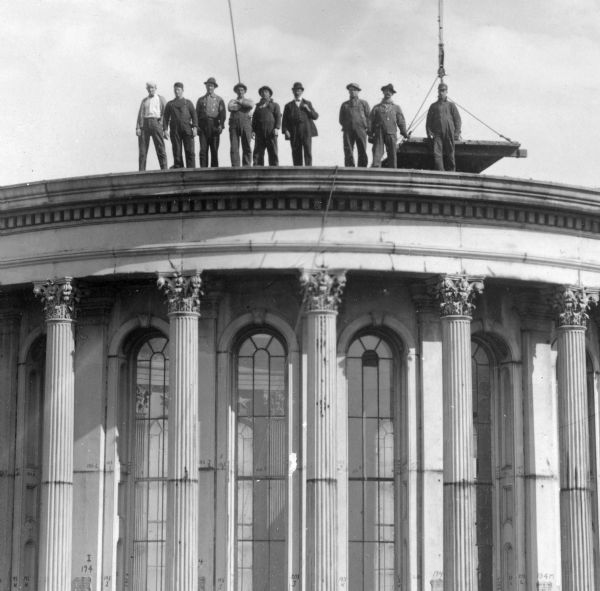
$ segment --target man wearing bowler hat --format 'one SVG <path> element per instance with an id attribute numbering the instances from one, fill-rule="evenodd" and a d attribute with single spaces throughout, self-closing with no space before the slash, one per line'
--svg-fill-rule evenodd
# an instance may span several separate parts
<path id="1" fill-rule="evenodd" d="M 189 100 L 183 97 L 184 85 L 180 82 L 174 83 L 174 90 L 175 98 L 167 103 L 165 108 L 163 120 L 163 128 L 165 137 L 169 137 L 167 133 L 167 128 L 170 128 L 170 137 L 174 160 L 174 164 L 172 168 L 183 168 L 182 145 L 185 153 L 186 168 L 195 168 L 195 159 L 194 138 L 197 134 L 197 122 L 196 113 L 193 103 Z"/>
<path id="2" fill-rule="evenodd" d="M 253 157 L 253 165 L 264 166 L 264 154 L 267 149 L 269 166 L 278 166 L 279 162 L 278 157 L 278 135 L 281 124 L 282 118 L 280 106 L 272 100 L 273 93 L 271 88 L 265 85 L 259 89 L 259 94 L 261 98 L 254 111 L 252 119 L 252 129 L 254 134 L 255 142 Z"/>
<path id="3" fill-rule="evenodd" d="M 458 109 L 454 103 L 447 99 L 448 87 L 443 81 L 438 87 L 438 100 L 429 107 L 426 122 L 426 133 L 431 142 L 434 160 L 434 170 L 455 171 L 455 140 L 459 140 L 461 135 L 461 118 Z"/>
<path id="4" fill-rule="evenodd" d="M 339 122 L 342 128 L 343 136 L 344 160 L 344 165 L 348 167 L 355 167 L 353 151 L 356 144 L 358 155 L 358 167 L 366 167 L 368 163 L 368 159 L 366 149 L 370 110 L 368 103 L 364 100 L 359 98 L 360 86 L 355 83 L 349 83 L 346 87 L 349 93 L 349 100 L 342 103 L 339 114 Z"/>
<path id="5" fill-rule="evenodd" d="M 286 139 L 290 141 L 292 152 L 293 166 L 302 166 L 304 156 L 304 165 L 308 166 L 312 166 L 312 137 L 318 135 L 314 120 L 318 119 L 318 114 L 314 109 L 310 102 L 302 98 L 304 88 L 300 82 L 295 82 L 292 88 L 294 99 L 285 105 L 282 121 L 282 130 Z"/>
<path id="6" fill-rule="evenodd" d="M 397 134 L 398 128 L 403 138 L 408 139 L 406 124 L 401 108 L 392 101 L 392 96 L 396 93 L 392 84 L 388 84 L 380 88 L 384 97 L 382 101 L 372 109 L 370 116 L 370 138 L 373 143 L 373 158 L 372 167 L 381 167 L 381 161 L 383 156 L 384 146 L 387 154 L 388 168 L 396 168 L 397 164 L 397 156 L 396 152 Z"/>
<path id="7" fill-rule="evenodd" d="M 208 167 L 208 153 L 210 149 L 211 160 L 210 167 L 218 167 L 218 151 L 220 139 L 220 135 L 223 131 L 226 115 L 225 105 L 223 99 L 215 94 L 215 90 L 218 86 L 214 77 L 210 77 L 204 83 L 207 91 L 206 94 L 199 98 L 196 104 L 196 108 L 198 120 L 198 131 L 200 147 L 200 167 Z"/>
<path id="8" fill-rule="evenodd" d="M 229 121 L 230 149 L 231 163 L 232 167 L 240 167 L 240 141 L 242 148 L 242 160 L 243 166 L 250 166 L 252 163 L 252 150 L 251 146 L 252 132 L 252 125 L 250 113 L 252 111 L 254 104 L 252 100 L 244 97 L 248 87 L 239 81 L 233 88 L 237 96 L 228 103 L 228 111 L 230 112 Z"/>

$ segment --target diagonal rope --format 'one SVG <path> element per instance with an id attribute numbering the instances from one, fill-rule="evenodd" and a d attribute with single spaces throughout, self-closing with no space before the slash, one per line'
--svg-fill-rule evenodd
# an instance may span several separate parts
<path id="1" fill-rule="evenodd" d="M 458 103 L 455 99 L 454 102 L 457 106 L 463 110 L 483 125 L 496 134 L 500 137 L 509 142 L 513 143 L 513 140 L 505 136 L 493 128 L 476 116 L 463 106 Z"/>
<path id="2" fill-rule="evenodd" d="M 238 77 L 238 83 L 241 82 L 240 71 L 239 66 L 238 53 L 236 39 L 234 23 L 232 7 L 231 0 L 228 0 L 230 19 L 233 41 L 235 57 L 237 73 Z"/>
<path id="3" fill-rule="evenodd" d="M 408 127 L 408 132 L 411 132 L 418 123 L 415 123 L 415 121 L 419 115 L 420 112 L 431 93 L 438 78 L 437 75 L 433 81 L 423 100 L 416 113 Z M 414 123 L 414 128 L 413 126 Z"/>

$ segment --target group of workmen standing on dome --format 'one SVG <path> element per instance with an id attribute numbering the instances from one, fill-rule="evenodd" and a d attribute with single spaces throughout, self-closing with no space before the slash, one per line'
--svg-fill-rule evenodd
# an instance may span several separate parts
<path id="1" fill-rule="evenodd" d="M 293 166 L 312 166 L 312 138 L 318 134 L 315 122 L 319 116 L 311 102 L 303 98 L 304 87 L 299 81 L 292 85 L 293 99 L 284 106 L 283 115 L 278 104 L 274 102 L 272 89 L 266 85 L 259 88 L 260 101 L 256 104 L 246 96 L 247 86 L 239 81 L 233 89 L 236 96 L 226 104 L 215 92 L 218 85 L 214 77 L 205 80 L 206 93 L 195 104 L 183 97 L 184 87 L 180 81 L 174 84 L 175 98 L 167 102 L 157 91 L 157 84 L 149 81 L 146 85 L 148 96 L 143 99 L 138 114 L 136 130 L 139 146 L 139 171 L 145 171 L 150 138 L 153 140 L 161 169 L 167 169 L 167 158 L 164 140 L 171 139 L 174 163 L 171 168 L 195 168 L 195 136 L 199 138 L 199 166 L 210 167 L 219 167 L 218 153 L 220 140 L 229 111 L 229 126 L 231 166 L 264 166 L 266 150 L 269 166 L 279 166 L 278 139 L 280 130 L 291 145 Z M 346 86 L 350 98 L 340 106 L 339 119 L 343 136 L 344 166 L 355 167 L 354 151 L 358 152 L 356 164 L 360 167 L 368 166 L 367 146 L 373 144 L 371 167 L 381 167 L 385 151 L 388 168 L 396 168 L 398 132 L 407 140 L 409 135 L 401 108 L 391 100 L 396 91 L 391 83 L 382 87 L 383 99 L 370 110 L 369 103 L 358 96 L 362 89 L 354 82 Z M 461 119 L 456 105 L 447 99 L 448 86 L 443 82 L 438 85 L 438 100 L 429 107 L 426 122 L 426 132 L 431 144 L 435 170 L 455 170 L 454 143 L 461 136 Z"/>

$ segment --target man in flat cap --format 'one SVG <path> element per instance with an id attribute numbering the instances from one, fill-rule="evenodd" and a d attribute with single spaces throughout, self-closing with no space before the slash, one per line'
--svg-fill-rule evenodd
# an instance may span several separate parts
<path id="1" fill-rule="evenodd" d="M 455 171 L 455 140 L 459 140 L 461 135 L 461 118 L 458 109 L 454 103 L 448 100 L 448 86 L 443 82 L 438 85 L 438 100 L 429 107 L 426 122 L 426 133 L 431 142 L 434 160 L 434 170 Z"/>
<path id="2" fill-rule="evenodd" d="M 183 168 L 182 145 L 185 153 L 186 168 L 195 168 L 195 157 L 194 138 L 197 134 L 197 128 L 198 124 L 195 110 L 192 102 L 183 97 L 184 85 L 180 82 L 174 83 L 174 90 L 175 98 L 167 103 L 164 113 L 163 124 L 163 130 L 167 138 L 167 128 L 170 127 L 170 136 L 174 160 L 174 164 L 172 168 Z"/>
<path id="3" fill-rule="evenodd" d="M 200 167 L 208 167 L 208 154 L 210 149 L 210 163 L 211 167 L 218 167 L 218 151 L 220 140 L 220 135 L 223 131 L 226 115 L 225 105 L 223 99 L 215 94 L 215 90 L 218 86 L 214 77 L 209 77 L 205 82 L 206 94 L 199 98 L 196 104 L 196 108 L 198 120 L 198 130 L 200 149 Z"/>
<path id="4" fill-rule="evenodd" d="M 157 94 L 157 87 L 156 83 L 152 81 L 147 81 L 146 86 L 148 96 L 143 99 L 138 112 L 136 128 L 136 135 L 138 136 L 139 158 L 139 171 L 145 171 L 150 138 L 152 138 L 157 155 L 159 163 L 161 169 L 167 169 L 167 158 L 164 141 L 163 119 L 166 102 L 165 98 Z"/>
<path id="5" fill-rule="evenodd" d="M 397 164 L 397 156 L 396 152 L 397 134 L 398 128 L 403 138 L 408 139 L 406 124 L 401 108 L 392 101 L 392 97 L 395 91 L 392 84 L 388 84 L 380 88 L 384 97 L 382 101 L 372 109 L 370 116 L 370 134 L 373 144 L 373 158 L 372 167 L 381 167 L 381 161 L 383 156 L 384 148 L 387 154 L 388 168 L 396 168 Z"/>
<path id="6" fill-rule="evenodd" d="M 264 154 L 267 149 L 269 166 L 278 166 L 279 162 L 278 157 L 278 135 L 281 124 L 282 118 L 280 106 L 272 100 L 273 93 L 271 88 L 265 85 L 259 89 L 259 94 L 261 98 L 254 111 L 252 118 L 252 128 L 255 139 L 255 143 L 253 157 L 253 165 L 264 166 Z"/>
<path id="7" fill-rule="evenodd" d="M 339 114 L 339 122 L 342 128 L 343 136 L 344 160 L 344 165 L 348 167 L 355 167 L 353 152 L 355 144 L 356 145 L 358 154 L 358 167 L 365 167 L 368 165 L 367 148 L 367 139 L 369 122 L 370 108 L 367 101 L 359 98 L 360 86 L 355 83 L 349 83 L 346 87 L 349 93 L 349 100 L 342 103 Z"/>
<path id="8" fill-rule="evenodd" d="M 231 163 L 232 167 L 240 167 L 240 141 L 242 148 L 242 162 L 243 166 L 251 166 L 252 162 L 252 149 L 251 145 L 252 133 L 252 123 L 250 114 L 254 106 L 253 100 L 244 97 L 248 89 L 245 84 L 238 82 L 233 89 L 237 97 L 228 102 L 228 111 L 230 112 L 229 121 L 230 149 Z"/>
<path id="9" fill-rule="evenodd" d="M 302 96 L 304 90 L 303 85 L 299 82 L 295 82 L 292 88 L 294 99 L 285 105 L 282 121 L 282 130 L 286 139 L 290 141 L 292 152 L 293 166 L 312 165 L 312 137 L 318 135 L 314 120 L 318 119 L 318 114 L 314 109 L 310 101 L 303 99 Z"/>

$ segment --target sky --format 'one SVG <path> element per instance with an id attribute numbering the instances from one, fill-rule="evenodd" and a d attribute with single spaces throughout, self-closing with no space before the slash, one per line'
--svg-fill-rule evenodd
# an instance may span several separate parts
<path id="1" fill-rule="evenodd" d="M 147 80 L 156 80 L 159 93 L 171 100 L 175 81 L 184 82 L 185 96 L 194 102 L 205 92 L 203 81 L 213 75 L 218 83 L 217 94 L 231 100 L 237 75 L 227 0 L 51 0 L 0 2 L 0 87 L 2 91 L 0 123 L 0 186 L 64 177 L 137 171 L 138 150 L 134 124 Z M 600 74 L 600 0 L 444 0 L 445 63 L 450 97 L 501 134 L 519 142 L 529 152 L 526 159 L 506 158 L 487 170 L 488 174 L 600 187 Z M 304 83 L 305 95 L 319 113 L 319 136 L 313 140 L 313 164 L 325 166 L 343 165 L 342 137 L 338 123 L 339 106 L 347 98 L 346 83 L 357 82 L 362 88 L 361 96 L 373 106 L 381 100 L 380 86 L 391 82 L 397 91 L 394 99 L 410 124 L 437 75 L 438 0 L 232 0 L 241 78 L 248 87 L 248 97 L 258 100 L 258 87 L 268 84 L 281 107 L 292 98 L 291 87 L 296 80 Z M 496 140 L 501 138 L 463 111 L 463 139 Z M 219 156 L 222 167 L 230 164 L 228 131 L 223 132 Z M 291 165 L 290 145 L 279 138 L 280 164 Z M 147 169 L 159 168 L 151 145 Z M 424 136 L 423 123 L 414 129 L 413 136 Z M 169 165 L 173 164 L 171 145 L 167 143 Z M 425 103 L 435 101 L 435 92 Z"/>

